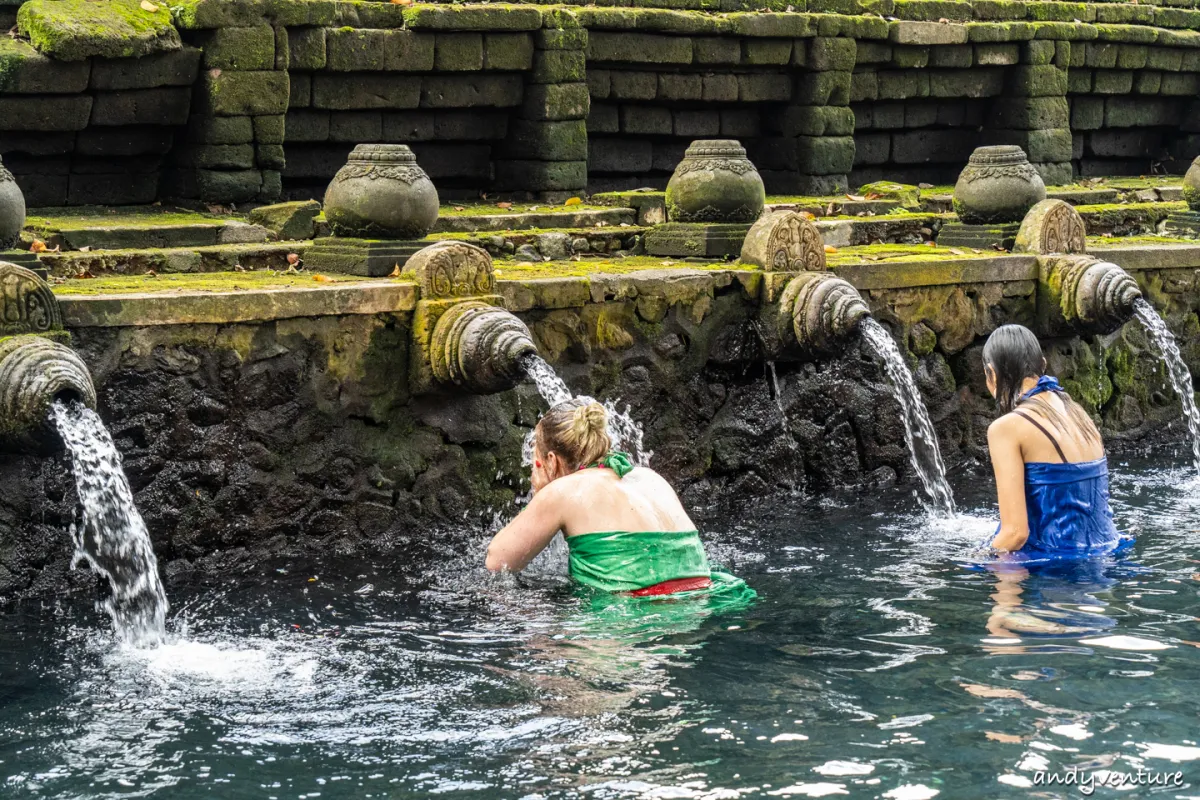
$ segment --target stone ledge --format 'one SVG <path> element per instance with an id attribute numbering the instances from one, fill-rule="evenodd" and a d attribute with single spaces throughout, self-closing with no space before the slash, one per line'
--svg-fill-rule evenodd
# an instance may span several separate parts
<path id="1" fill-rule="evenodd" d="M 852 264 L 833 267 L 833 271 L 861 291 L 895 289 L 945 285 L 995 283 L 1035 280 L 1037 276 L 1037 262 L 1034 256 L 1006 256 L 984 257 L 955 261 L 937 260 L 891 264 Z"/>
<path id="2" fill-rule="evenodd" d="M 1089 249 L 1089 254 L 1101 259 L 1114 263 L 1129 271 L 1141 271 L 1161 269 L 1193 269 L 1200 268 L 1200 243 L 1195 244 L 1157 245 Z"/>
<path id="3" fill-rule="evenodd" d="M 238 291 L 224 293 L 184 292 L 172 294 L 132 294 L 85 296 L 58 296 L 67 328 L 133 327 L 197 324 L 227 324 L 325 316 L 368 315 L 411 311 L 415 308 L 418 291 L 414 284 L 388 281 L 375 283 L 359 282 L 353 285 L 302 289 L 296 288 Z"/>

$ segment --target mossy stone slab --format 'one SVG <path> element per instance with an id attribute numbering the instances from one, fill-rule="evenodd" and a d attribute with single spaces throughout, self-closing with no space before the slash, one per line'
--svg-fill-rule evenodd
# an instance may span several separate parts
<path id="1" fill-rule="evenodd" d="M 39 52 L 61 61 L 80 61 L 91 57 L 120 58 L 139 57 L 153 53 L 181 49 L 182 43 L 165 3 L 157 6 L 158 11 L 149 11 L 142 7 L 139 0 L 31 0 L 22 5 L 18 13 L 18 25 L 21 32 Z"/>

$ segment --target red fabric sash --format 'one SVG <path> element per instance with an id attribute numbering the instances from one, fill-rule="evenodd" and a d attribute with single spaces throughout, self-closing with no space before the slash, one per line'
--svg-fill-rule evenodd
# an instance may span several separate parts
<path id="1" fill-rule="evenodd" d="M 691 577 L 669 580 L 630 592 L 631 595 L 639 597 L 668 595 L 680 592 L 691 591 L 712 587 L 712 582 L 710 578 L 701 576 L 699 577 Z"/>

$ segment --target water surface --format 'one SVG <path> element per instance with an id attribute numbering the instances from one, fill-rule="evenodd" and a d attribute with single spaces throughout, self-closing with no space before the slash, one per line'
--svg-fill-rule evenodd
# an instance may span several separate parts
<path id="1" fill-rule="evenodd" d="M 712 553 L 759 590 L 758 605 L 736 615 L 710 616 L 671 604 L 597 610 L 565 587 L 559 550 L 518 580 L 489 578 L 479 567 L 484 534 L 470 533 L 460 563 L 438 565 L 423 586 L 398 585 L 387 560 L 265 563 L 256 575 L 169 584 L 168 645 L 147 650 L 115 643 L 106 620 L 77 597 L 0 615 L 0 773 L 8 796 L 221 798 L 374 797 L 584 798 L 887 797 L 1078 797 L 1074 788 L 1031 786 L 1038 770 L 1183 771 L 1186 784 L 1157 796 L 1200 796 L 1200 639 L 1195 613 L 1200 577 L 1200 494 L 1187 455 L 1113 463 L 1116 518 L 1140 538 L 1129 559 L 1033 573 L 968 568 L 958 560 L 990 530 L 990 477 L 964 474 L 951 479 L 963 514 L 950 520 L 926 518 L 911 486 L 817 501 L 765 504 L 705 529 Z"/>

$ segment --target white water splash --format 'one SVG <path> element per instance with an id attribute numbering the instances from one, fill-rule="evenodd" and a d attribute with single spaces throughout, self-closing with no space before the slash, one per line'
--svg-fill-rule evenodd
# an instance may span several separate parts
<path id="1" fill-rule="evenodd" d="M 628 405 L 622 412 L 613 400 L 602 403 L 607 411 L 607 430 L 613 449 L 627 451 L 636 463 L 642 466 L 648 466 L 653 453 L 644 448 L 644 430 L 631 416 L 631 409 Z M 539 392 L 551 408 L 575 397 L 570 390 L 549 364 L 537 355 L 526 357 L 522 364 L 528 377 L 534 382 Z M 523 462 L 527 466 L 533 464 L 533 436 L 532 431 L 525 439 L 522 456 Z M 593 400 L 581 395 L 581 399 Z"/>
<path id="2" fill-rule="evenodd" d="M 1139 298 L 1134 303 L 1135 316 L 1144 327 L 1166 364 L 1172 385 L 1181 402 L 1184 415 L 1192 441 L 1193 463 L 1196 470 L 1200 473 L 1200 412 L 1197 408 L 1195 401 L 1193 380 L 1179 349 L 1174 337 L 1154 308 L 1143 299 Z"/>
<path id="3" fill-rule="evenodd" d="M 860 326 L 865 339 L 883 360 L 893 393 L 901 408 L 906 443 L 909 449 L 911 463 L 921 482 L 930 507 L 934 512 L 944 515 L 954 514 L 953 496 L 946 479 L 944 466 L 935 431 L 914 379 L 893 339 L 886 329 L 874 319 L 866 317 Z"/>
<path id="4" fill-rule="evenodd" d="M 75 564 L 84 562 L 108 581 L 112 594 L 99 605 L 112 619 L 117 636 L 124 642 L 141 646 L 154 645 L 163 642 L 168 604 L 159 575 L 157 562 L 144 521 L 135 506 L 130 488 L 121 466 L 121 457 L 104 423 L 95 412 L 81 404 L 55 402 L 52 407 L 50 416 L 70 454 L 81 510 L 80 518 L 70 529 L 76 547 Z"/>

